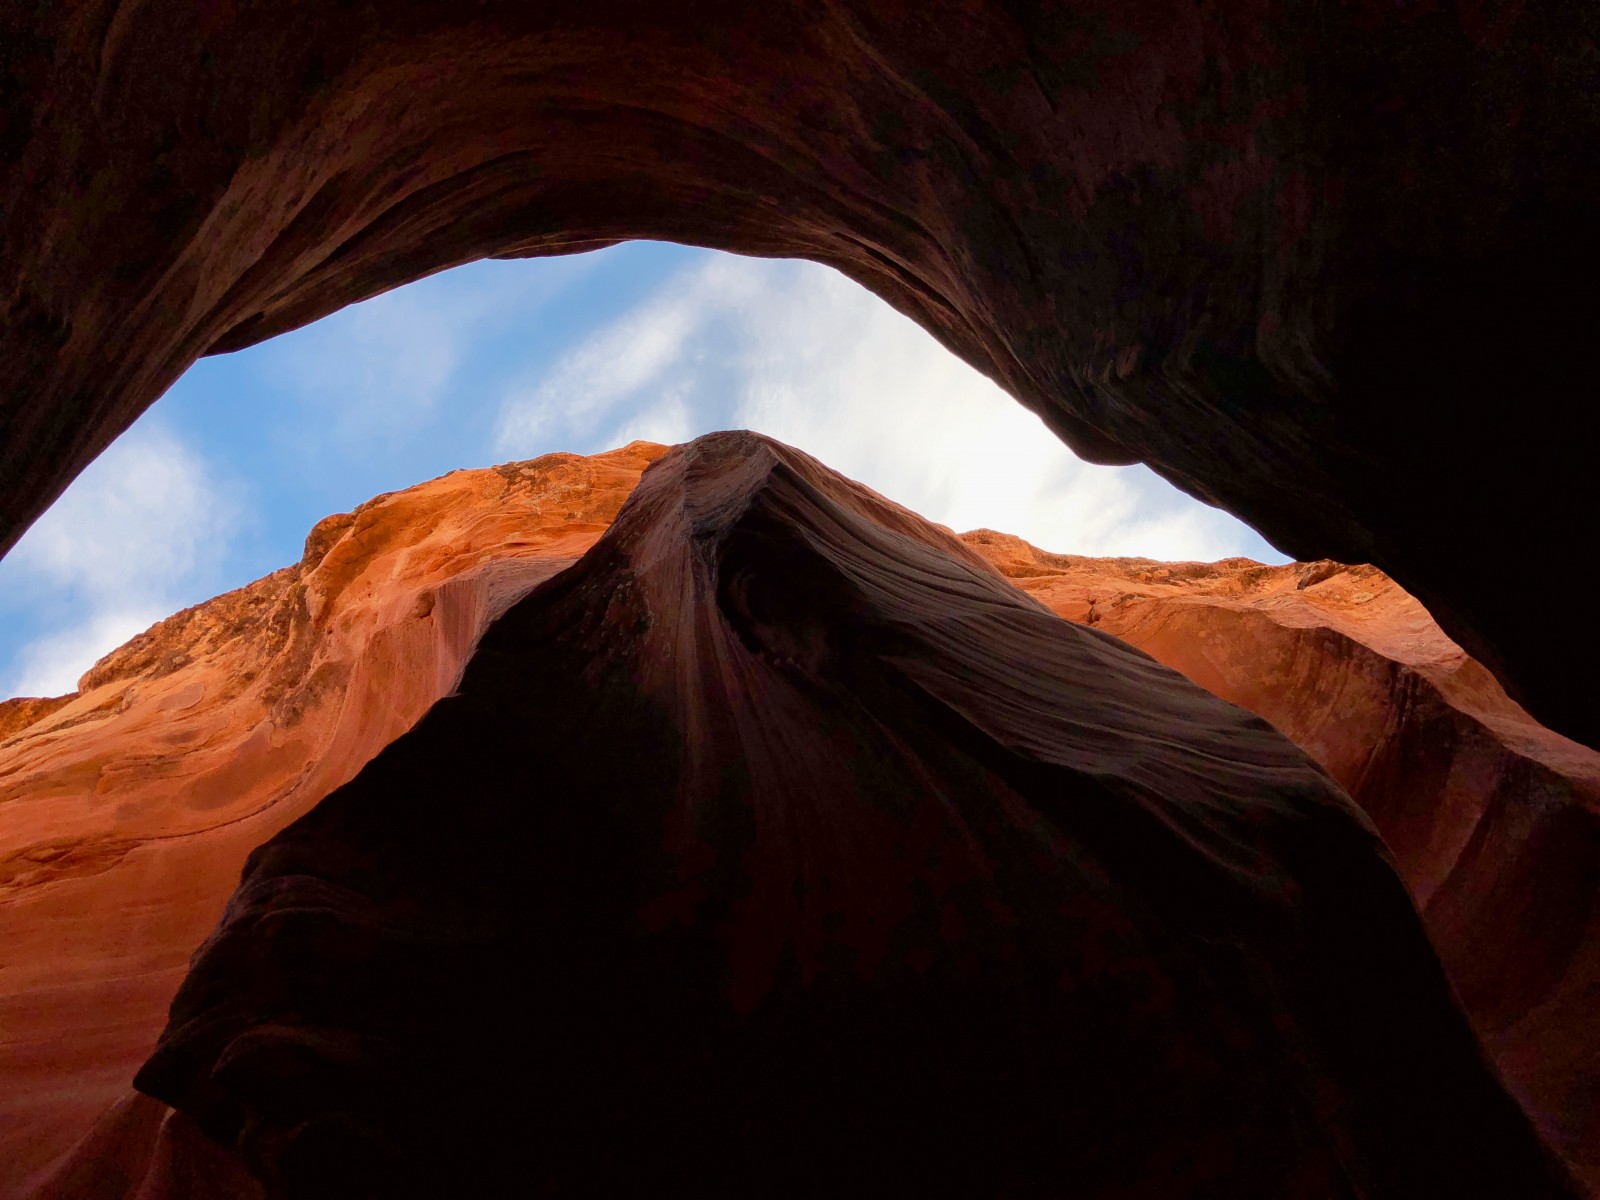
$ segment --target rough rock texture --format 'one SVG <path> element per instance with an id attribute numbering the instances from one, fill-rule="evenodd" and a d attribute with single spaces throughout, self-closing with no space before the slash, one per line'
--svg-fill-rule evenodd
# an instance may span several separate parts
<path id="1" fill-rule="evenodd" d="M 662 1185 L 694 1195 L 894 1194 L 1285 1197 L 1579 1194 L 1488 1066 L 1375 829 L 1343 792 L 1281 734 L 1114 639 L 1063 621 L 1007 584 L 961 541 L 788 449 L 750 434 L 719 434 L 676 449 L 651 467 L 609 531 L 581 561 L 523 598 L 484 635 L 456 690 L 321 804 L 256 850 L 219 926 L 198 953 L 138 1087 L 183 1112 L 284 1196 L 634 1194 Z"/>
<path id="2" fill-rule="evenodd" d="M 1503 1074 L 1546 1133 L 1593 1185 L 1600 1185 L 1600 1097 L 1595 1086 L 1600 1037 L 1595 998 L 1600 982 L 1600 755 L 1539 726 L 1392 581 L 1372 567 L 1322 562 L 1268 568 L 1245 559 L 1209 564 L 1093 559 L 1044 553 L 1017 538 L 984 530 L 963 537 L 1018 586 L 1069 619 L 1092 624 L 1144 650 L 1214 693 L 1261 714 L 1327 768 L 1376 823 L 1406 880 L 1462 1000 Z"/>
<path id="3" fill-rule="evenodd" d="M 1531 622 L 1523 598 L 1476 565 L 1487 552 L 1559 562 L 1588 520 L 1600 267 L 1600 6 L 1567 0 L 1391 2 L 1144 0 L 836 0 L 668 5 L 619 0 L 395 0 L 381 5 L 163 0 L 0 5 L 0 546 L 8 545 L 78 471 L 201 354 L 240 347 L 412 278 L 486 255 L 549 255 L 645 236 L 830 262 L 912 315 L 1097 461 L 1144 460 L 1181 486 L 1237 513 L 1297 558 L 1379 563 L 1547 724 L 1600 746 L 1600 648 L 1583 605 L 1553 605 Z"/>
<path id="4" fill-rule="evenodd" d="M 660 446 L 639 443 L 592 459 L 559 454 L 489 470 L 457 472 L 322 521 L 309 535 L 301 563 L 164 621 L 94 666 L 72 697 L 0 703 L 0 981 L 0 1196 L 14 1197 L 48 1175 L 52 1161 L 89 1134 L 52 1196 L 121 1195 L 80 1181 L 102 1159 L 139 1161 L 158 1177 L 163 1154 L 147 1140 L 170 1132 L 148 1100 L 114 1107 L 152 1047 L 192 951 L 215 925 L 248 852 L 348 779 L 451 688 L 482 629 L 517 597 L 582 554 L 609 523 Z"/>

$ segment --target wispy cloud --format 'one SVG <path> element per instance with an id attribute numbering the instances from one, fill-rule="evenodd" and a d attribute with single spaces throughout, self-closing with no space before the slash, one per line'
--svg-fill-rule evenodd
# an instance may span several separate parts
<path id="1" fill-rule="evenodd" d="M 679 428 L 678 421 L 658 417 L 657 407 L 704 417 L 711 376 L 738 365 L 747 336 L 743 314 L 768 282 L 751 260 L 716 254 L 700 266 L 676 273 L 642 302 L 595 331 L 548 368 L 543 364 L 507 389 L 494 436 L 497 452 L 510 455 L 563 438 L 587 450 L 599 449 L 624 431 Z"/>
<path id="2" fill-rule="evenodd" d="M 1238 554 L 1283 561 L 1259 536 L 1232 517 L 1184 495 L 1144 467 L 1102 468 L 1078 460 L 1030 413 L 908 319 L 844 277 L 816 264 L 718 256 L 671 279 L 643 302 L 594 333 L 544 373 L 514 388 L 502 401 L 495 447 L 504 456 L 522 456 L 556 446 L 590 452 L 640 437 L 677 442 L 716 428 L 750 427 L 795 445 L 930 518 L 960 530 L 986 526 L 1014 533 L 1053 551 L 1175 559 L 1213 559 Z"/>
<path id="3" fill-rule="evenodd" d="M 194 571 L 198 560 L 232 524 L 234 515 L 201 457 L 174 434 L 158 425 L 138 426 L 111 446 L 30 529 L 6 561 L 56 587 L 79 590 L 99 600 L 170 589 L 171 582 Z"/>
<path id="4" fill-rule="evenodd" d="M 24 589 L 44 631 L 17 652 L 2 692 L 6 695 L 50 695 L 73 690 L 78 677 L 99 658 L 163 616 L 206 595 L 211 567 L 239 525 L 243 511 L 238 497 L 194 449 L 162 425 L 141 423 L 111 446 L 34 525 L 0 566 L 8 586 Z"/>
<path id="5" fill-rule="evenodd" d="M 510 323 L 530 321 L 546 305 L 596 267 L 596 255 L 544 259 L 522 271 L 506 270 L 504 263 L 481 263 L 433 276 L 347 307 L 260 349 L 262 369 L 269 385 L 312 406 L 319 421 L 318 438 L 398 441 L 412 436 L 435 418 L 453 383 L 468 373 L 484 338 Z"/>
<path id="6" fill-rule="evenodd" d="M 23 647 L 13 668 L 14 678 L 4 696 L 57 696 L 75 690 L 79 677 L 104 655 L 122 645 L 168 614 L 159 606 L 96 613 L 83 623 L 37 639 Z"/>

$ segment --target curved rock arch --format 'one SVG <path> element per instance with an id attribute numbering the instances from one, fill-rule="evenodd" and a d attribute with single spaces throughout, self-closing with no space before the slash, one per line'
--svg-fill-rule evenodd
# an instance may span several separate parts
<path id="1" fill-rule="evenodd" d="M 1212 6 L 1189 0 L 1053 4 L 820 1 L 755 5 L 410 0 L 382 6 L 104 0 L 75 6 L 11 5 L 0 18 L 0 163 L 0 545 L 9 546 L 66 484 L 199 356 L 243 347 L 405 281 L 479 257 L 560 254 L 643 236 L 831 263 L 887 299 L 990 374 L 1090 460 L 1146 463 L 1189 492 L 1236 512 L 1292 555 L 1375 561 L 1399 579 L 1549 724 L 1595 743 L 1600 723 L 1586 687 L 1600 660 L 1583 613 L 1567 606 L 1526 619 L 1527 602 L 1481 566 L 1483 554 L 1566 555 L 1587 454 L 1578 424 L 1594 392 L 1588 354 L 1600 244 L 1590 211 L 1600 170 L 1600 93 L 1592 85 L 1600 13 L 1550 0 L 1518 6 L 1297 3 Z"/>

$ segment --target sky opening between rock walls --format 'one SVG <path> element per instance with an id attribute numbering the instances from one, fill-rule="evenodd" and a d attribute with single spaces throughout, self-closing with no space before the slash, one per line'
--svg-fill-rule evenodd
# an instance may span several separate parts
<path id="1" fill-rule="evenodd" d="M 1031 414 L 889 306 L 831 269 L 805 262 L 752 259 L 661 243 L 634 243 L 569 258 L 475 263 L 394 290 L 256 347 L 199 362 L 71 487 L 0 565 L 0 696 L 65 694 L 98 658 L 163 617 L 297 560 L 307 531 L 321 517 L 450 471 L 564 451 L 590 454 L 640 439 L 674 444 L 716 429 L 751 428 L 789 442 L 916 511 L 960 531 L 987 525 L 1059 552 L 1207 560 L 1239 555 L 1277 563 L 1285 559 L 1240 521 L 1183 495 L 1144 467 L 1105 468 L 1079 461 Z"/>

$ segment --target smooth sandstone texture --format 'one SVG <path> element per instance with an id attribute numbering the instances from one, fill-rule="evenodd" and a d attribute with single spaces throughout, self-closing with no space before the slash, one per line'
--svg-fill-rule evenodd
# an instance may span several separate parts
<path id="1" fill-rule="evenodd" d="M 488 255 L 532 257 L 648 237 L 831 263 L 914 317 L 1098 462 L 1146 461 L 1181 487 L 1236 512 L 1297 558 L 1379 563 L 1546 724 L 1600 746 L 1600 648 L 1582 604 L 1549 605 L 1530 621 L 1524 598 L 1479 564 L 1486 555 L 1561 562 L 1592 523 L 1593 331 L 1600 323 L 1600 88 L 1594 86 L 1600 7 L 1582 3 L 1121 0 L 833 0 L 675 5 L 616 0 L 396 0 L 383 4 L 90 0 L 0 5 L 0 546 L 7 546 L 72 478 L 200 355 L 244 346 L 412 278 Z"/>
<path id="2" fill-rule="evenodd" d="M 151 1050 L 191 954 L 215 925 L 249 851 L 350 778 L 452 688 L 479 635 L 517 596 L 577 559 L 610 523 L 642 471 L 665 448 L 639 443 L 591 459 L 561 454 L 487 470 L 457 472 L 329 518 L 310 532 L 301 563 L 168 619 L 95 665 L 72 697 L 0 703 L 0 1031 L 0 1196 L 16 1197 L 51 1175 L 51 1164 L 103 1119 L 49 1196 L 124 1194 L 71 1181 L 114 1147 L 167 1127 L 127 1098 L 134 1072 Z"/>
<path id="3" fill-rule="evenodd" d="M 963 538 L 1015 584 L 1059 614 L 1122 638 L 1218 695 L 1264 716 L 1329 771 L 1376 823 L 1408 884 L 1455 987 L 1503 1075 L 1554 1145 L 1563 1151 L 1592 1186 L 1600 1185 L 1600 1106 L 1594 1086 L 1600 1036 L 1594 996 L 1600 985 L 1600 755 L 1541 727 L 1509 699 L 1489 674 L 1444 635 L 1417 602 L 1377 569 L 1326 562 L 1269 567 L 1243 559 L 1210 564 L 1093 559 L 1044 553 L 1015 537 L 984 530 Z"/>
<path id="4" fill-rule="evenodd" d="M 707 436 L 658 460 L 593 550 L 517 603 L 485 633 L 456 690 L 323 802 L 255 851 L 219 926 L 197 955 L 137 1087 L 188 1116 L 282 1196 L 632 1194 L 661 1185 L 700 1195 L 890 1194 L 1297 1197 L 1580 1194 L 1483 1058 L 1377 831 L 1332 779 L 1272 728 L 1106 634 L 1067 623 L 1008 584 L 961 541 L 786 447 L 746 433 Z"/>

